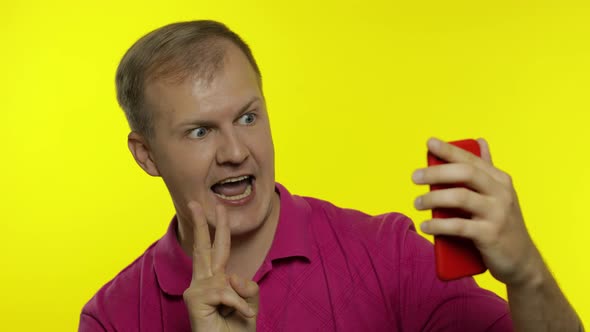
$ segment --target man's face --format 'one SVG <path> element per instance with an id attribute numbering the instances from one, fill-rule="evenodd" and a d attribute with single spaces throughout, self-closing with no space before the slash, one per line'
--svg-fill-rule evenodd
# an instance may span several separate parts
<path id="1" fill-rule="evenodd" d="M 215 205 L 224 204 L 229 217 L 232 234 L 239 235 L 258 228 L 271 212 L 274 195 L 274 150 L 266 107 L 255 72 L 243 53 L 235 45 L 228 45 L 223 66 L 210 82 L 190 78 L 179 84 L 173 84 L 162 81 L 153 82 L 146 87 L 146 100 L 154 116 L 155 137 L 150 144 L 150 153 L 159 174 L 167 185 L 181 220 L 189 220 L 190 216 L 187 206 L 189 201 L 196 200 L 201 204 L 210 225 L 215 225 Z"/>

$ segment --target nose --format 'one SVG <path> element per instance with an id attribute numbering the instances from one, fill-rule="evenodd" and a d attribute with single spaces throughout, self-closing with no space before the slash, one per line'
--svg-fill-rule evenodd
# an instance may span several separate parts
<path id="1" fill-rule="evenodd" d="M 227 164 L 238 165 L 242 164 L 249 156 L 249 151 L 243 140 L 239 137 L 237 132 L 233 128 L 222 133 L 220 142 L 217 150 L 216 159 L 217 163 L 221 165 Z"/>

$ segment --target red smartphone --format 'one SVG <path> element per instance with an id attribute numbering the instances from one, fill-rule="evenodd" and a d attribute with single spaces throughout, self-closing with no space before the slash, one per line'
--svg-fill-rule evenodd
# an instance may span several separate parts
<path id="1" fill-rule="evenodd" d="M 487 270 L 480 253 L 471 240 L 462 237 L 438 235 L 434 237 L 434 243 L 436 267 L 437 276 L 442 280 L 453 280 L 482 273 Z M 471 215 L 467 212 L 460 209 L 448 208 L 437 208 L 432 210 L 432 214 L 433 218 L 452 218 L 456 217 L 461 218 L 470 219 Z M 476 140 L 470 139 L 455 141 L 449 143 L 468 151 L 481 158 L 481 153 L 479 144 Z M 429 166 L 441 165 L 447 163 L 429 152 L 427 158 Z M 439 184 L 430 186 L 430 190 L 438 190 L 457 187 L 466 187 L 460 184 Z"/>

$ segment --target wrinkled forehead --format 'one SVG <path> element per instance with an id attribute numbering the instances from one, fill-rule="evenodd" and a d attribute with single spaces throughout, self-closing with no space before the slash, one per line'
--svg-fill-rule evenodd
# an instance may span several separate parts
<path id="1" fill-rule="evenodd" d="M 153 114 L 154 119 L 167 119 L 166 124 L 174 126 L 177 120 L 182 120 L 188 116 L 211 116 L 234 110 L 256 97 L 263 98 L 259 78 L 246 57 L 239 48 L 230 44 L 226 46 L 222 64 L 210 75 L 201 75 L 197 73 L 187 76 L 180 80 L 177 76 L 172 79 L 167 79 L 163 76 L 158 79 L 151 79 L 146 86 L 145 96 L 146 105 Z"/>

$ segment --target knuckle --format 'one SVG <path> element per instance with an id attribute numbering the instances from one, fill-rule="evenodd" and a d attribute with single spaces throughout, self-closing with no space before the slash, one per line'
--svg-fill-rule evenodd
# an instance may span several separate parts
<path id="1" fill-rule="evenodd" d="M 469 200 L 469 191 L 465 188 L 457 188 L 454 192 L 454 199 L 458 204 L 462 205 L 466 204 Z"/>
<path id="2" fill-rule="evenodd" d="M 497 219 L 502 209 L 501 208 L 500 204 L 498 204 L 498 199 L 492 196 L 488 196 L 490 197 L 486 197 L 485 206 L 486 204 L 486 214 L 489 218 L 493 219 Z"/>
<path id="3" fill-rule="evenodd" d="M 464 228 L 463 223 L 459 220 L 451 220 L 447 219 L 445 220 L 441 220 L 440 222 L 440 226 L 441 230 L 447 229 L 445 231 L 450 233 L 448 234 L 453 234 L 459 236 L 463 236 Z"/>
<path id="4" fill-rule="evenodd" d="M 258 293 L 259 293 L 260 287 L 259 289 L 259 285 L 256 282 L 252 281 L 250 283 L 253 290 L 253 292 Z"/>
<path id="5" fill-rule="evenodd" d="M 227 303 L 232 302 L 232 301 L 235 297 L 233 293 L 233 292 L 226 288 L 224 289 L 219 290 L 218 294 L 220 302 L 225 303 Z"/>
<path id="6" fill-rule="evenodd" d="M 485 232 L 481 235 L 480 241 L 485 245 L 489 246 L 492 245 L 498 241 L 499 237 L 499 227 L 495 227 L 491 226 L 493 227 L 488 227 Z"/>
<path id="7" fill-rule="evenodd" d="M 223 241 L 220 243 L 216 242 L 215 245 L 217 248 L 222 249 L 229 249 L 231 248 L 231 244 L 227 241 Z"/>
<path id="8" fill-rule="evenodd" d="M 209 298 L 212 302 L 216 303 L 220 303 L 223 302 L 224 298 L 224 292 L 222 289 L 214 288 L 216 289 L 212 289 L 207 292 L 207 298 Z"/>
<path id="9" fill-rule="evenodd" d="M 453 221 L 451 225 L 452 225 L 451 228 L 453 229 L 453 233 L 463 237 L 466 235 L 466 228 L 464 223 L 459 221 Z"/>
<path id="10" fill-rule="evenodd" d="M 494 211 L 491 216 L 492 216 L 492 220 L 495 222 L 501 222 L 501 221 L 506 219 L 507 216 L 506 209 L 502 207 L 498 207 L 494 209 Z"/>
<path id="11" fill-rule="evenodd" d="M 226 290 L 224 289 L 219 289 L 215 291 L 215 295 L 219 301 L 220 302 L 224 303 L 225 301 L 226 303 L 229 297 Z"/>
<path id="12" fill-rule="evenodd" d="M 463 167 L 462 171 L 463 175 L 466 179 L 473 179 L 475 176 L 477 171 L 475 167 L 476 166 L 474 166 L 470 164 L 465 164 Z"/>
<path id="13" fill-rule="evenodd" d="M 504 172 L 501 172 L 500 174 L 500 178 L 502 182 L 503 183 L 508 185 L 512 185 L 513 181 L 512 177 L 508 174 Z"/>
<path id="14" fill-rule="evenodd" d="M 495 242 L 499 239 L 500 235 L 500 231 L 499 227 L 495 226 L 492 227 L 491 226 L 487 233 L 488 240 L 491 242 Z"/>
<path id="15" fill-rule="evenodd" d="M 442 178 L 443 178 L 445 174 L 448 170 L 448 165 L 436 165 L 438 166 L 431 167 L 427 169 L 424 175 L 424 178 L 429 182 L 438 181 Z"/>
<path id="16" fill-rule="evenodd" d="M 508 219 L 509 212 L 508 207 L 504 207 L 500 208 L 500 221 Z"/>
<path id="17" fill-rule="evenodd" d="M 211 248 L 206 247 L 202 247 L 194 246 L 193 249 L 193 256 L 198 257 L 210 257 L 211 253 Z"/>
<path id="18" fill-rule="evenodd" d="M 464 237 L 466 237 L 468 234 L 468 230 L 467 226 L 465 222 L 458 222 L 457 225 L 459 234 Z"/>
<path id="19" fill-rule="evenodd" d="M 511 192 L 506 190 L 502 190 L 499 195 L 499 199 L 501 203 L 502 207 L 512 205 L 513 200 L 513 196 Z"/>

